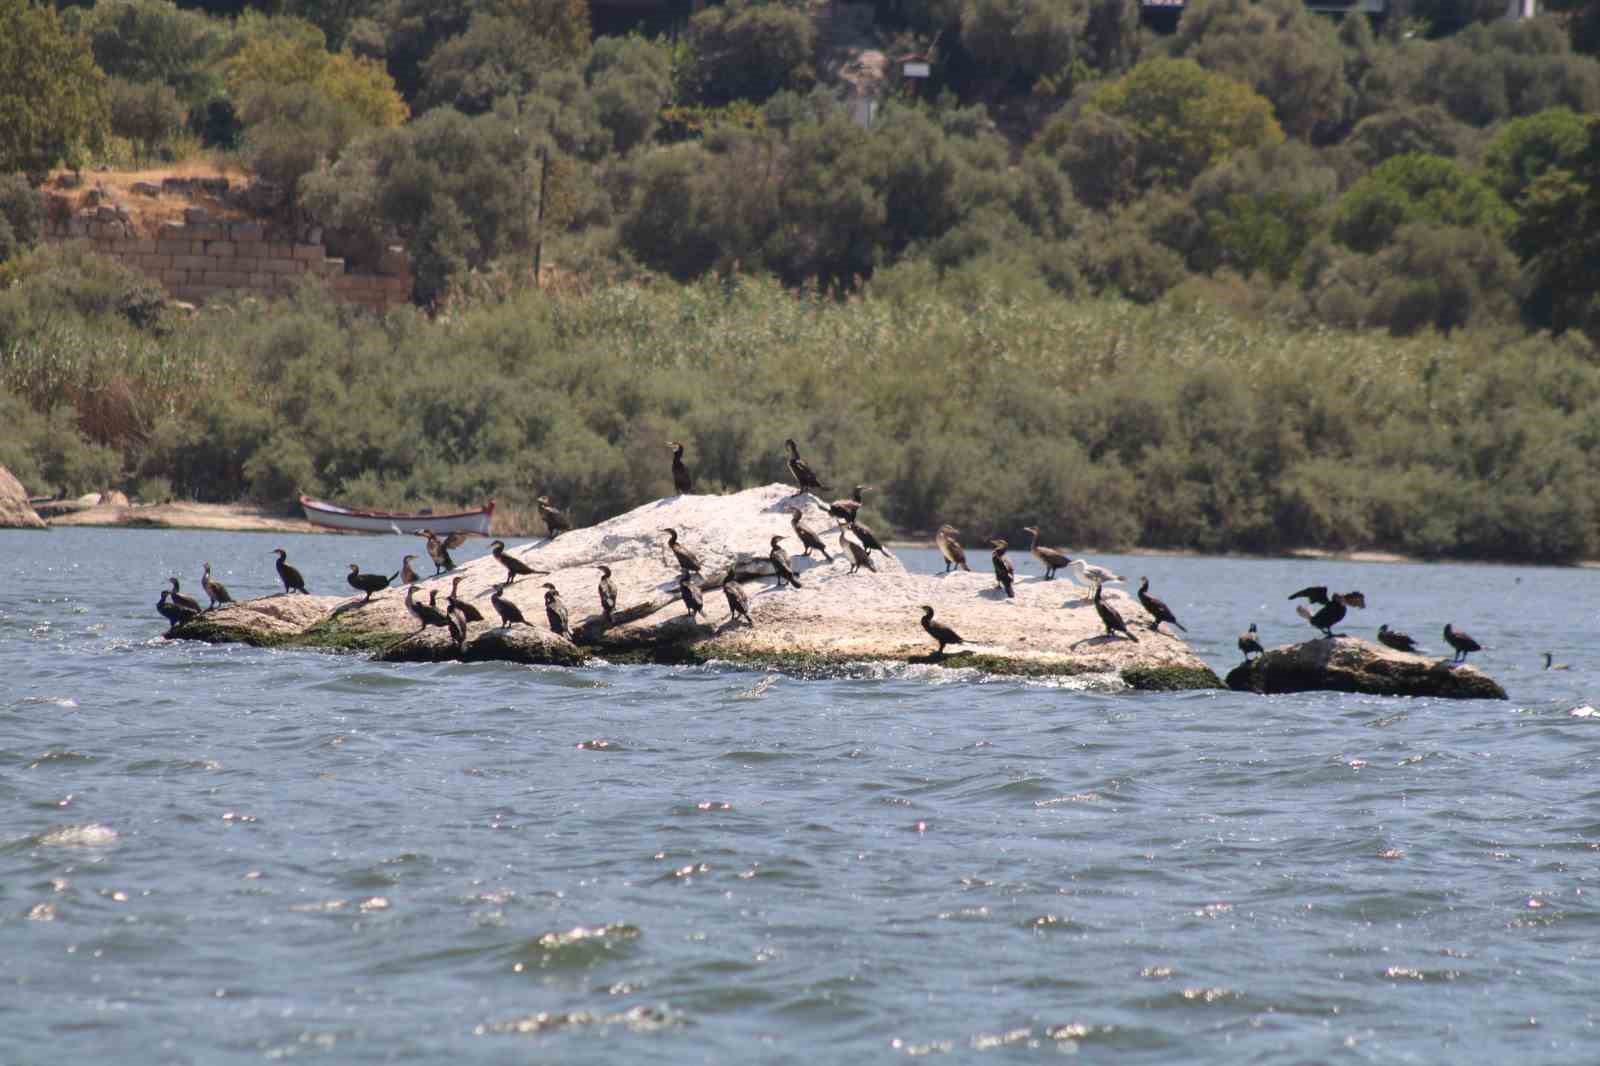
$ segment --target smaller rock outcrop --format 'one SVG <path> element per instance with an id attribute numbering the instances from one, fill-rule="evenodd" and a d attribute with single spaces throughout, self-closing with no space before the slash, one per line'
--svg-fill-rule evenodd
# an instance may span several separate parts
<path id="1" fill-rule="evenodd" d="M 20 481 L 5 468 L 0 465 L 0 528 L 28 528 L 43 529 L 47 526 L 30 505 L 27 493 Z"/>
<path id="2" fill-rule="evenodd" d="M 1390 696 L 1425 696 L 1460 699 L 1507 699 L 1507 694 L 1500 685 L 1474 667 L 1402 652 L 1352 637 L 1340 636 L 1274 648 L 1232 670 L 1225 679 L 1230 690 L 1272 694 L 1326 690 Z"/>

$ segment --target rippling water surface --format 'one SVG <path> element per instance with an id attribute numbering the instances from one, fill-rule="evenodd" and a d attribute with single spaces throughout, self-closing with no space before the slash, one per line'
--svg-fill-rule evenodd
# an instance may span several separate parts
<path id="1" fill-rule="evenodd" d="M 1236 633 L 1255 619 L 1269 645 L 1309 635 L 1283 597 L 1308 582 L 1363 589 L 1372 605 L 1346 628 L 1369 637 L 1385 621 L 1440 651 L 1439 626 L 1452 620 L 1491 649 L 1475 658 L 1512 693 L 1509 703 L 1304 696 L 1107 693 L 919 668 L 818 681 L 716 668 L 376 665 L 351 656 L 164 643 L 152 603 L 171 572 L 195 589 L 205 559 L 238 596 L 269 592 L 272 548 L 283 543 L 315 591 L 342 591 L 343 563 L 391 570 L 416 541 L 130 530 L 0 534 L 0 1063 L 211 1063 L 292 1058 L 345 1062 L 860 1062 L 926 1055 L 954 1060 L 1245 1063 L 1596 1062 L 1600 863 L 1595 573 L 1573 570 L 1158 558 L 1099 560 L 1133 576 L 1148 574 L 1219 674 L 1236 663 Z M 906 553 L 913 568 L 938 569 L 930 553 Z M 1543 649 L 1572 669 L 1540 671 Z"/>

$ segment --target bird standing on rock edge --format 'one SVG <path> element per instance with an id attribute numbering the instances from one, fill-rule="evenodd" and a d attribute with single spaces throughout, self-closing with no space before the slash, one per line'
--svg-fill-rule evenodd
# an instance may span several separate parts
<path id="1" fill-rule="evenodd" d="M 287 553 L 283 548 L 277 548 L 271 553 L 277 555 L 276 566 L 277 572 L 284 586 L 285 594 L 292 592 L 299 592 L 303 594 L 308 594 L 303 577 L 297 569 L 286 562 Z"/>
<path id="2" fill-rule="evenodd" d="M 753 628 L 754 623 L 750 613 L 748 596 L 738 581 L 734 572 L 731 569 L 722 586 L 729 608 L 729 614 L 730 622 L 740 617 Z"/>
<path id="3" fill-rule="evenodd" d="M 776 588 L 781 590 L 786 583 L 796 588 L 802 587 L 783 550 L 780 546 L 783 537 L 774 535 L 771 539 L 771 550 L 769 554 L 769 558 L 774 567 L 778 582 Z"/>
<path id="4" fill-rule="evenodd" d="M 1445 640 L 1455 651 L 1455 655 L 1452 661 L 1456 663 L 1464 663 L 1469 652 L 1482 651 L 1482 646 L 1469 635 L 1464 632 L 1454 630 L 1452 625 L 1448 623 L 1443 627 L 1443 636 Z"/>
<path id="5" fill-rule="evenodd" d="M 681 571 L 686 572 L 701 573 L 702 564 L 698 555 L 688 548 L 680 544 L 677 531 L 669 527 L 662 530 L 668 537 L 667 546 L 674 556 Z"/>
<path id="6" fill-rule="evenodd" d="M 491 541 L 491 554 L 507 571 L 507 584 L 513 582 L 517 576 L 522 575 L 544 574 L 544 571 L 534 569 L 524 562 L 508 553 L 504 542 L 500 540 Z"/>
<path id="7" fill-rule="evenodd" d="M 572 528 L 571 520 L 563 511 L 555 507 L 553 500 L 550 496 L 539 496 L 536 501 L 539 513 L 546 526 L 548 539 L 553 541 L 560 533 L 568 531 Z"/>
<path id="8" fill-rule="evenodd" d="M 597 590 L 605 626 L 610 627 L 613 623 L 613 613 L 617 602 L 618 594 L 617 587 L 613 579 L 610 567 L 603 565 L 596 567 L 601 575 Z"/>
<path id="9" fill-rule="evenodd" d="M 1013 587 L 1015 575 L 1013 566 L 1005 556 L 1009 544 L 1003 539 L 997 539 L 990 541 L 993 547 L 992 556 L 993 567 L 998 584 L 1003 588 L 1007 598 L 1015 598 Z"/>
<path id="10" fill-rule="evenodd" d="M 176 607 L 185 611 L 190 611 L 197 615 L 201 613 L 202 609 L 197 600 L 180 592 L 180 582 L 176 576 L 169 579 L 171 585 L 170 602 Z"/>
<path id="11" fill-rule="evenodd" d="M 855 574 L 860 567 L 864 566 L 871 571 L 876 572 L 876 568 L 871 559 L 870 552 L 864 547 L 849 539 L 846 534 L 850 526 L 846 523 L 840 523 L 838 530 L 841 550 L 847 553 L 851 560 L 851 564 L 848 574 Z"/>
<path id="12" fill-rule="evenodd" d="M 1377 634 L 1378 641 L 1386 646 L 1399 651 L 1416 654 L 1420 651 L 1414 639 L 1405 634 L 1389 629 L 1386 624 L 1380 624 Z"/>
<path id="13" fill-rule="evenodd" d="M 855 485 L 849 497 L 831 502 L 828 506 L 829 516 L 848 522 L 854 521 L 863 503 L 863 492 L 874 487 L 870 485 Z"/>
<path id="14" fill-rule="evenodd" d="M 220 604 L 234 602 L 227 589 L 212 577 L 210 563 L 205 561 L 201 581 L 202 588 L 206 593 L 210 602 L 209 606 L 212 610 Z"/>
<path id="15" fill-rule="evenodd" d="M 551 630 L 558 635 L 569 640 L 571 639 L 568 610 L 554 584 L 546 581 L 543 586 L 545 590 L 545 602 L 548 622 Z"/>
<path id="16" fill-rule="evenodd" d="M 170 602 L 169 598 L 172 592 L 168 589 L 162 589 L 155 608 L 169 621 L 171 626 L 176 626 L 197 617 L 199 612 L 186 609 Z"/>
<path id="17" fill-rule="evenodd" d="M 402 584 L 409 585 L 418 583 L 420 579 L 410 562 L 417 557 L 411 553 L 403 556 L 401 569 L 393 580 L 397 580 Z"/>
<path id="18" fill-rule="evenodd" d="M 419 629 L 415 632 L 419 634 L 431 626 L 449 629 L 449 620 L 447 615 L 436 607 L 436 590 L 430 593 L 430 602 L 425 604 L 415 601 L 416 586 L 408 586 L 405 604 L 410 613 L 419 620 Z"/>
<path id="19" fill-rule="evenodd" d="M 949 644 L 963 644 L 967 642 L 950 626 L 933 620 L 934 608 L 928 605 L 921 605 L 922 614 L 921 625 L 928 634 L 938 642 L 936 656 L 943 657 L 945 653 L 945 646 Z"/>
<path id="20" fill-rule="evenodd" d="M 517 605 L 505 597 L 504 593 L 509 586 L 509 582 L 494 586 L 490 599 L 491 604 L 499 615 L 501 619 L 503 628 L 509 628 L 517 624 L 523 624 L 533 628 L 531 624 L 527 622 Z"/>
<path id="21" fill-rule="evenodd" d="M 1259 640 L 1257 624 L 1253 622 L 1245 632 L 1239 636 L 1237 643 L 1238 648 L 1243 654 L 1246 662 L 1250 662 L 1250 656 L 1252 652 L 1259 656 L 1265 651 Z"/>
<path id="22" fill-rule="evenodd" d="M 679 576 L 678 581 L 680 596 L 693 623 L 699 621 L 698 616 L 704 612 L 704 601 L 703 594 L 696 586 L 697 576 L 682 571 Z"/>
<path id="23" fill-rule="evenodd" d="M 1332 627 L 1340 622 L 1346 615 L 1348 606 L 1365 607 L 1364 595 L 1358 591 L 1328 595 L 1324 586 L 1313 586 L 1298 591 L 1290 595 L 1290 600 L 1304 596 L 1313 603 L 1322 603 L 1322 607 L 1313 614 L 1305 605 L 1296 605 L 1297 613 L 1315 627 L 1321 630 L 1326 638 L 1334 639 L 1337 635 L 1332 632 Z"/>
<path id="24" fill-rule="evenodd" d="M 1162 621 L 1174 626 L 1187 633 L 1186 628 L 1176 618 L 1166 603 L 1148 593 L 1149 582 L 1147 577 L 1141 577 L 1137 595 L 1139 602 L 1152 617 L 1150 629 L 1157 632 Z"/>
<path id="25" fill-rule="evenodd" d="M 365 594 L 362 603 L 369 602 L 373 594 L 378 591 L 382 591 L 388 587 L 390 579 L 384 575 L 376 573 L 362 573 L 356 563 L 352 562 L 348 565 L 350 572 L 347 576 L 347 581 L 350 586 Z"/>
<path id="26" fill-rule="evenodd" d="M 809 559 L 812 550 L 818 550 L 822 552 L 825 562 L 831 562 L 831 558 L 822 540 L 817 534 L 802 523 L 802 511 L 798 508 L 791 507 L 786 509 L 791 516 L 791 523 L 797 537 L 803 547 L 805 556 Z"/>
<path id="27" fill-rule="evenodd" d="M 945 561 L 944 573 L 948 573 L 954 567 L 960 570 L 970 571 L 962 545 L 955 539 L 960 530 L 946 523 L 936 531 L 935 540 L 936 546 Z"/>
<path id="28" fill-rule="evenodd" d="M 426 538 L 426 551 L 436 567 L 435 575 L 454 569 L 456 565 L 449 553 L 450 549 L 458 547 L 465 542 L 467 534 L 459 531 L 452 533 L 445 537 L 440 537 L 430 529 L 419 529 L 417 534 Z"/>
<path id="29" fill-rule="evenodd" d="M 1121 615 L 1113 606 L 1104 602 L 1102 598 L 1103 584 L 1097 582 L 1094 591 L 1093 603 L 1106 631 L 1106 637 L 1118 633 L 1125 635 L 1131 640 L 1138 643 L 1138 638 L 1129 630 Z"/>
<path id="30" fill-rule="evenodd" d="M 673 450 L 672 475 L 675 491 L 679 496 L 690 494 L 692 490 L 692 475 L 683 460 L 684 445 L 678 442 L 668 441 L 667 446 Z"/>
<path id="31" fill-rule="evenodd" d="M 802 492 L 819 492 L 826 491 L 827 487 L 821 484 L 815 472 L 800 456 L 796 442 L 791 438 L 785 440 L 785 446 L 788 450 L 787 467 Z"/>
<path id="32" fill-rule="evenodd" d="M 459 611 L 468 622 L 480 622 L 484 621 L 481 611 L 468 601 L 459 597 L 459 586 L 464 579 L 458 576 L 453 581 L 450 593 L 447 599 L 447 608 Z"/>
<path id="33" fill-rule="evenodd" d="M 1046 567 L 1045 581 L 1053 580 L 1056 570 L 1069 566 L 1072 560 L 1059 549 L 1041 546 L 1039 542 L 1040 531 L 1038 527 L 1023 527 L 1024 531 L 1033 534 L 1029 552 Z"/>

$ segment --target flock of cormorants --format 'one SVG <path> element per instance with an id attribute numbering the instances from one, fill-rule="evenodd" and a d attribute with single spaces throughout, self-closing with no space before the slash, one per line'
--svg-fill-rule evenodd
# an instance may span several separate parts
<path id="1" fill-rule="evenodd" d="M 468 624 L 484 620 L 478 608 L 458 595 L 461 578 L 456 578 L 442 608 L 434 589 L 425 603 L 414 598 L 419 576 L 410 564 L 418 556 L 407 554 L 395 575 L 361 571 L 356 563 L 349 564 L 348 585 L 364 595 L 362 604 L 397 581 L 408 586 L 404 605 L 419 622 L 419 633 L 432 626 L 447 629 L 458 644 L 464 643 Z M 1092 603 L 1107 635 L 1139 641 L 1119 611 L 1103 599 L 1103 585 L 1125 581 L 1114 572 L 1039 543 L 1040 527 L 1023 527 L 1033 537 L 1028 551 L 1045 567 L 1044 580 L 1051 581 L 1062 568 L 1093 589 Z M 849 557 L 851 575 L 863 567 L 876 572 L 870 553 L 892 554 L 859 518 L 864 493 L 874 486 L 857 483 L 848 497 L 827 504 L 827 513 L 838 522 L 839 550 Z M 1296 606 L 1297 613 L 1330 640 L 1350 607 L 1366 608 L 1365 596 L 1359 591 L 1330 594 L 1325 586 L 1309 586 L 1288 596 L 1312 604 Z M 225 587 L 214 579 L 207 561 L 200 583 L 210 602 L 207 607 L 182 592 L 176 576 L 160 594 L 156 608 L 173 626 L 233 600 Z M 531 624 L 505 593 L 519 576 L 545 575 L 507 552 L 505 542 L 495 539 L 490 546 L 492 556 L 506 571 L 505 581 L 493 586 L 489 601 L 505 627 Z M 666 547 L 678 563 L 678 593 L 692 620 L 704 613 L 704 598 L 699 585 L 703 565 L 698 555 L 680 542 L 678 531 L 665 527 Z M 463 544 L 469 533 L 443 535 L 420 529 L 437 576 L 456 567 L 449 551 Z M 788 469 L 802 493 L 820 493 L 828 491 L 791 438 L 785 440 Z M 1188 632 L 1165 602 L 1150 594 L 1148 578 L 1141 577 L 1136 598 L 1150 617 L 1147 628 L 1157 633 L 1163 623 Z M 936 532 L 935 545 L 945 562 L 944 572 L 970 570 L 957 528 L 943 524 Z M 1015 573 L 1005 538 L 989 540 L 995 580 L 1008 598 L 1014 598 Z M 545 582 L 545 611 L 551 632 L 572 640 L 569 612 L 554 584 Z M 807 558 L 819 550 L 825 562 L 833 559 L 820 536 L 804 524 L 801 508 L 787 507 L 792 529 Z M 934 607 L 922 604 L 921 626 L 937 644 L 936 655 L 943 656 L 947 645 L 968 643 L 950 626 L 934 620 Z M 779 588 L 802 586 L 778 535 L 771 538 L 769 556 Z M 731 619 L 754 625 L 746 592 L 731 574 L 722 584 Z M 609 567 L 599 566 L 598 592 L 604 626 L 613 625 L 618 592 Z M 573 528 L 570 518 L 546 495 L 536 501 L 550 540 Z M 681 442 L 666 442 L 672 453 L 671 474 L 679 495 L 691 493 L 693 482 Z M 308 591 L 300 571 L 288 563 L 286 550 L 277 548 L 275 568 L 285 594 Z M 1464 662 L 1468 653 L 1483 650 L 1475 639 L 1446 623 L 1442 635 L 1455 652 L 1452 662 Z M 1421 652 L 1414 639 L 1383 624 L 1376 635 L 1382 644 L 1405 653 Z M 1264 651 L 1255 622 L 1236 641 L 1247 662 Z M 1566 669 L 1552 664 L 1547 652 L 1545 668 Z"/>

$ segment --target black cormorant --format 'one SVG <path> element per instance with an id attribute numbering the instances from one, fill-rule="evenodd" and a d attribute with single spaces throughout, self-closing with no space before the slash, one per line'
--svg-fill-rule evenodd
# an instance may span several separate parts
<path id="1" fill-rule="evenodd" d="M 1072 561 L 1068 555 L 1056 548 L 1039 546 L 1040 531 L 1038 527 L 1023 527 L 1024 531 L 1032 534 L 1032 541 L 1030 545 L 1030 553 L 1044 565 L 1046 571 L 1044 579 L 1048 581 L 1053 579 L 1056 570 L 1068 566 Z"/>
<path id="2" fill-rule="evenodd" d="M 220 604 L 233 602 L 232 598 L 227 589 L 211 576 L 211 563 L 205 562 L 201 582 L 202 588 L 208 596 L 210 602 L 209 606 L 213 609 Z"/>
<path id="3" fill-rule="evenodd" d="M 456 565 L 449 554 L 450 549 L 458 547 L 466 541 L 467 533 L 459 531 L 454 532 L 445 537 L 440 537 L 429 529 L 420 529 L 417 534 L 426 537 L 426 550 L 436 569 L 436 575 L 455 568 Z"/>
<path id="4" fill-rule="evenodd" d="M 407 608 L 420 622 L 418 633 L 431 626 L 449 628 L 449 620 L 447 614 L 436 607 L 436 590 L 430 591 L 430 602 L 426 604 L 414 601 L 416 586 L 408 586 L 405 602 Z"/>
<path id="5" fill-rule="evenodd" d="M 468 622 L 480 622 L 484 621 L 481 611 L 468 601 L 459 598 L 458 591 L 463 578 L 458 576 L 453 581 L 447 603 L 449 608 L 459 610 Z"/>
<path id="6" fill-rule="evenodd" d="M 1093 601 L 1096 610 L 1105 628 L 1107 637 L 1119 632 L 1137 643 L 1139 639 L 1130 631 L 1119 612 L 1102 598 L 1103 584 L 1096 582 Z"/>
<path id="7" fill-rule="evenodd" d="M 1004 539 L 995 539 L 991 541 L 993 548 L 992 555 L 993 567 L 997 582 L 1004 590 L 1007 598 L 1015 598 L 1013 587 L 1015 578 L 1014 567 L 1005 555 L 1008 545 Z"/>
<path id="8" fill-rule="evenodd" d="M 531 567 L 521 560 L 509 554 L 503 541 L 495 540 L 491 542 L 491 555 L 507 570 L 507 584 L 513 582 L 517 576 L 540 574 L 546 573 Z"/>
<path id="9" fill-rule="evenodd" d="M 1336 593 L 1329 596 L 1324 604 L 1314 613 L 1305 605 L 1296 605 L 1297 613 L 1315 627 L 1323 631 L 1325 637 L 1332 638 L 1338 636 L 1332 632 L 1332 627 L 1340 622 L 1347 614 L 1347 606 L 1365 607 L 1364 597 L 1360 592 Z"/>
<path id="10" fill-rule="evenodd" d="M 458 605 L 452 604 L 447 604 L 446 614 L 447 630 L 460 651 L 465 649 L 468 626 L 468 621 Z"/>
<path id="11" fill-rule="evenodd" d="M 547 618 L 551 631 L 567 639 L 571 639 L 568 610 L 554 584 L 547 582 L 542 585 L 545 589 L 545 601 Z"/>
<path id="12" fill-rule="evenodd" d="M 675 557 L 681 572 L 701 573 L 701 561 L 698 555 L 691 550 L 679 543 L 677 531 L 671 527 L 661 530 L 668 535 L 667 546 Z"/>
<path id="13" fill-rule="evenodd" d="M 849 539 L 846 534 L 848 529 L 853 528 L 847 523 L 840 523 L 838 530 L 841 549 L 847 553 L 851 561 L 851 565 L 848 573 L 853 574 L 863 566 L 876 573 L 876 568 L 871 559 L 870 552 L 863 546 Z"/>
<path id="14" fill-rule="evenodd" d="M 696 584 L 697 578 L 685 571 L 679 574 L 678 583 L 681 598 L 692 621 L 698 621 L 698 616 L 704 612 L 704 598 Z"/>
<path id="15" fill-rule="evenodd" d="M 1240 635 L 1236 644 L 1248 663 L 1252 652 L 1260 656 L 1265 650 L 1259 641 L 1257 624 L 1252 622 L 1247 631 Z"/>
<path id="16" fill-rule="evenodd" d="M 690 494 L 692 490 L 692 480 L 691 473 L 683 461 L 684 445 L 680 443 L 668 441 L 667 446 L 673 450 L 672 475 L 675 490 L 678 495 Z"/>
<path id="17" fill-rule="evenodd" d="M 949 524 L 941 526 L 936 532 L 935 543 L 945 561 L 945 574 L 954 567 L 960 570 L 970 571 L 963 548 L 955 536 L 961 531 Z"/>
<path id="18" fill-rule="evenodd" d="M 560 533 L 569 531 L 572 527 L 571 519 L 562 511 L 554 506 L 552 498 L 548 496 L 539 496 L 537 500 L 539 514 L 546 525 L 548 538 L 554 540 Z"/>
<path id="19" fill-rule="evenodd" d="M 277 556 L 276 569 L 286 593 L 293 592 L 307 593 L 303 577 L 297 569 L 286 562 L 286 550 L 279 548 L 272 551 Z"/>
<path id="20" fill-rule="evenodd" d="M 420 579 L 410 564 L 417 556 L 408 554 L 403 557 L 401 569 L 393 580 L 397 580 L 401 583 L 407 585 L 416 584 Z"/>
<path id="21" fill-rule="evenodd" d="M 735 574 L 731 570 L 722 586 L 729 607 L 730 621 L 742 617 L 749 625 L 754 626 L 753 619 L 750 614 L 748 596 L 738 581 Z"/>
<path id="22" fill-rule="evenodd" d="M 607 566 L 602 565 L 597 567 L 601 575 L 598 585 L 598 593 L 604 622 L 607 627 L 613 624 L 613 614 L 617 601 L 618 594 L 617 587 L 612 577 L 611 569 Z"/>
<path id="23" fill-rule="evenodd" d="M 509 582 L 494 586 L 490 596 L 491 604 L 501 618 L 503 628 L 509 628 L 517 624 L 531 625 L 526 620 L 519 608 L 515 603 L 506 598 L 503 594 L 509 586 Z"/>
<path id="24" fill-rule="evenodd" d="M 1452 625 L 1447 623 L 1443 629 L 1443 636 L 1446 641 L 1455 651 L 1454 662 L 1464 662 L 1468 653 L 1482 650 L 1481 645 L 1468 634 L 1453 629 Z"/>
<path id="25" fill-rule="evenodd" d="M 155 608 L 174 626 L 188 621 L 198 616 L 198 612 L 181 607 L 169 601 L 170 590 L 162 589 Z"/>
<path id="26" fill-rule="evenodd" d="M 786 554 L 780 546 L 783 537 L 774 535 L 771 539 L 771 547 L 769 558 L 774 567 L 778 582 L 777 588 L 782 589 L 786 583 L 800 589 L 801 585 L 789 562 Z"/>
<path id="27" fill-rule="evenodd" d="M 364 603 L 369 601 L 375 592 L 385 590 L 388 586 L 391 579 L 384 575 L 376 573 L 361 573 L 358 564 L 352 562 L 349 566 L 350 572 L 347 576 L 348 583 L 357 590 L 365 593 Z"/>
<path id="28" fill-rule="evenodd" d="M 1405 634 L 1389 629 L 1386 624 L 1381 624 L 1377 632 L 1377 638 L 1379 642 L 1386 646 L 1399 651 L 1415 654 L 1421 652 L 1414 639 Z"/>
<path id="29" fill-rule="evenodd" d="M 939 643 L 936 654 L 943 657 L 945 646 L 949 644 L 965 644 L 964 639 L 949 626 L 933 620 L 934 608 L 928 605 L 921 605 L 922 614 L 921 625 L 928 634 Z"/>
<path id="30" fill-rule="evenodd" d="M 202 610 L 197 600 L 180 592 L 180 582 L 176 576 L 169 579 L 171 585 L 170 602 L 177 608 L 199 614 Z"/>
<path id="31" fill-rule="evenodd" d="M 1168 606 L 1161 600 L 1148 594 L 1148 577 L 1141 577 L 1137 595 L 1139 602 L 1152 617 L 1150 628 L 1155 631 L 1163 621 L 1186 632 L 1186 628 L 1176 618 Z"/>
<path id="32" fill-rule="evenodd" d="M 801 522 L 802 513 L 799 508 L 785 508 L 791 515 L 791 523 L 796 535 L 804 549 L 804 554 L 809 558 L 812 550 L 818 550 L 822 552 L 825 561 L 831 561 L 831 557 L 820 537 Z"/>
<path id="33" fill-rule="evenodd" d="M 887 550 L 869 527 L 859 521 L 852 521 L 848 523 L 850 529 L 857 537 L 868 551 L 875 550 L 880 552 L 886 556 L 892 557 L 891 553 Z"/>
<path id="34" fill-rule="evenodd" d="M 854 521 L 863 503 L 863 492 L 874 487 L 870 485 L 856 485 L 849 497 L 834 501 L 828 505 L 829 514 L 833 517 L 848 522 Z"/>
<path id="35" fill-rule="evenodd" d="M 785 443 L 788 453 L 787 466 L 801 491 L 826 491 L 827 487 L 821 484 L 812 468 L 799 456 L 798 448 L 794 439 L 786 439 Z"/>

